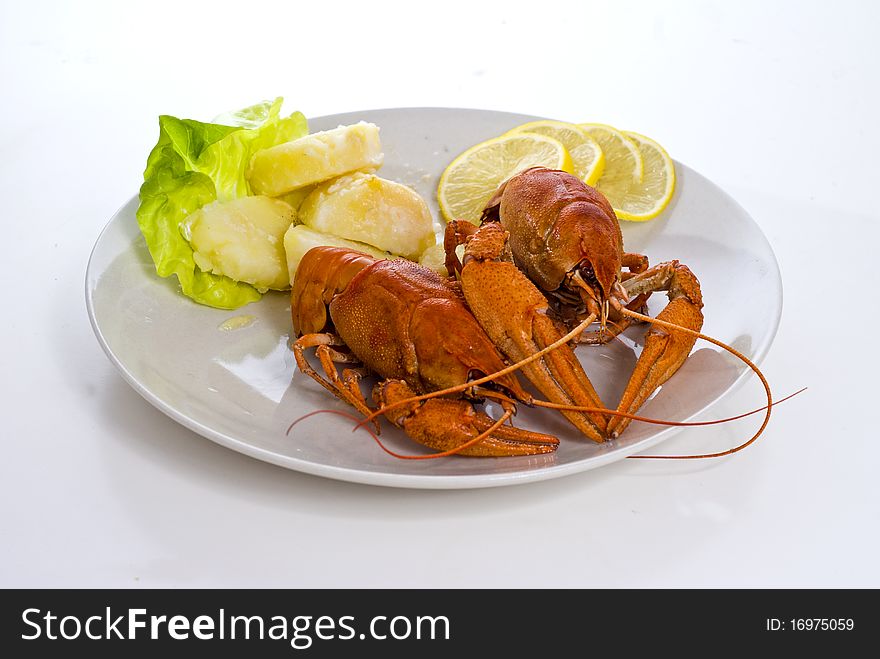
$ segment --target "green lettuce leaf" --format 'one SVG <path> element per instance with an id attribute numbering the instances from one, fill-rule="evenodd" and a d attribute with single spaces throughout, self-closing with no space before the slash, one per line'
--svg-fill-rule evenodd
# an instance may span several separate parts
<path id="1" fill-rule="evenodd" d="M 202 304 L 225 309 L 234 309 L 259 299 L 262 295 L 251 285 L 199 270 L 193 259 L 193 251 L 186 236 L 186 219 L 190 213 L 215 200 L 228 201 L 251 193 L 245 175 L 250 159 L 256 151 L 304 136 L 308 131 L 306 118 L 298 111 L 283 119 L 280 115 L 282 98 L 221 116 L 213 124 L 164 115 L 159 118 L 160 138 L 149 155 L 140 192 L 140 204 L 136 214 L 138 223 L 160 277 L 176 275 L 183 294 Z"/>

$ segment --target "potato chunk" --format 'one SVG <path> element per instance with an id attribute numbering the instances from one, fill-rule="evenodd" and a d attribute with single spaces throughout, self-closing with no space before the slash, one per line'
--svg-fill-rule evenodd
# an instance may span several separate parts
<path id="1" fill-rule="evenodd" d="M 418 260 L 419 264 L 432 270 L 445 277 L 448 276 L 448 271 L 445 265 L 445 251 L 443 243 L 438 243 L 428 247 L 420 256 Z"/>
<path id="2" fill-rule="evenodd" d="M 262 196 L 249 196 L 226 202 L 214 202 L 199 209 L 190 215 L 187 226 L 195 262 L 202 270 L 226 276 L 238 281 L 249 283 L 262 292 L 268 289 L 282 290 L 290 287 L 282 238 L 295 219 L 295 211 L 290 205 L 282 201 Z"/>
<path id="3" fill-rule="evenodd" d="M 432 216 L 425 201 L 414 191 L 405 185 L 381 178 L 373 174 L 355 173 L 319 185 L 301 204 L 299 212 L 300 221 L 313 229 L 369 244 L 416 261 L 423 251 L 435 241 Z"/>
<path id="4" fill-rule="evenodd" d="M 278 197 L 277 198 L 291 205 L 294 209 L 298 210 L 302 203 L 314 189 L 317 185 L 309 185 L 292 191 Z"/>
<path id="5" fill-rule="evenodd" d="M 382 165 L 383 157 L 379 135 L 379 129 L 375 124 L 360 122 L 354 124 L 311 134 L 295 140 L 257 151 L 252 158 L 247 175 L 250 185 L 256 193 L 276 197 L 299 188 L 359 170 L 376 170 Z"/>
<path id="6" fill-rule="evenodd" d="M 395 258 L 395 256 L 366 244 L 344 239 L 334 235 L 317 232 L 304 225 L 296 225 L 290 227 L 284 235 L 284 246 L 287 258 L 287 263 L 289 282 L 292 285 L 296 271 L 303 256 L 311 249 L 318 246 L 346 247 L 366 253 L 379 259 L 386 258 Z"/>

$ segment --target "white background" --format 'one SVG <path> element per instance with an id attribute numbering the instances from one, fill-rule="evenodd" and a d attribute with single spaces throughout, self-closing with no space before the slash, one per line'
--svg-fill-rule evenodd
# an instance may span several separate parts
<path id="1" fill-rule="evenodd" d="M 0 587 L 16 586 L 392 586 L 439 587 L 880 586 L 876 372 L 878 202 L 880 87 L 880 9 L 870 2 L 439 2 L 431 7 L 360 2 L 294 3 L 232 2 L 72 3 L 4 0 L 0 6 L 0 265 L 2 276 L 0 463 Z M 786 294 L 782 325 L 763 368 L 778 396 L 808 385 L 809 391 L 778 408 L 761 442 L 730 458 L 708 462 L 625 461 L 577 475 L 538 484 L 473 491 L 411 491 L 348 484 L 291 472 L 229 451 L 179 426 L 140 398 L 117 374 L 93 336 L 84 306 L 83 279 L 89 252 L 105 222 L 138 188 L 161 113 L 200 119 L 279 95 L 309 116 L 394 106 L 476 107 L 611 124 L 653 136 L 674 155 L 730 192 L 760 224 L 778 255 Z M 754 431 L 753 418 L 717 429 L 684 432 L 662 445 L 663 452 L 693 452 L 736 444 Z M 712 412 L 727 416 L 761 405 L 760 387 L 753 381 Z"/>

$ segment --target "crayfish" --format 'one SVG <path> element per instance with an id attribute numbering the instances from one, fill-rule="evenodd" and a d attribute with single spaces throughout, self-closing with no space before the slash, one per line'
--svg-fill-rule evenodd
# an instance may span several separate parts
<path id="1" fill-rule="evenodd" d="M 539 454 L 556 450 L 557 438 L 501 424 L 515 413 L 514 400 L 529 404 L 533 401 L 513 372 L 504 373 L 505 361 L 467 306 L 459 286 L 424 267 L 404 259 L 380 260 L 346 248 L 316 247 L 306 253 L 298 268 L 292 291 L 292 324 L 298 338 L 292 345 L 299 369 L 367 416 L 372 413 L 361 392 L 359 381 L 367 370 L 383 378 L 373 389 L 373 398 L 391 421 L 419 443 L 440 451 L 454 450 L 464 455 L 497 456 Z M 563 405 L 598 407 L 602 404 L 570 348 L 564 343 L 526 366 L 525 373 L 546 396 Z M 545 299 L 512 264 L 505 264 L 521 281 L 504 283 L 508 294 L 500 296 L 501 313 L 512 333 L 529 342 L 525 348 L 532 355 L 564 338 L 534 298 Z M 600 442 L 607 422 L 603 416 L 576 411 L 564 411 L 569 420 L 585 434 Z M 495 398 L 504 410 L 501 423 L 474 409 L 470 401 Z M 409 400 L 415 396 L 457 387 L 460 399 Z M 325 376 L 318 375 L 305 358 L 304 350 L 314 346 Z M 334 363 L 361 364 L 362 368 L 345 368 L 340 378 Z"/>
<path id="2" fill-rule="evenodd" d="M 584 331 L 574 340 L 586 343 L 603 343 L 624 329 L 634 320 L 649 320 L 635 310 L 643 308 L 652 291 L 668 291 L 669 303 L 657 316 L 657 320 L 691 331 L 674 333 L 657 325 L 648 332 L 643 350 L 617 409 L 633 415 L 651 395 L 681 367 L 693 347 L 703 323 L 700 282 L 685 265 L 673 260 L 649 268 L 647 256 L 625 252 L 619 222 L 609 202 L 599 191 L 566 172 L 536 166 L 513 176 L 501 185 L 484 210 L 481 228 L 460 219 L 447 226 L 446 238 L 447 268 L 464 276 L 454 248 L 496 225 L 502 227 L 508 237 L 509 250 L 507 255 L 553 302 L 554 315 L 570 329 L 588 316 L 598 317 L 601 330 L 588 334 Z M 617 437 L 631 420 L 626 416 L 616 416 L 606 429 L 610 437 Z"/>
<path id="3" fill-rule="evenodd" d="M 461 219 L 448 223 L 445 236 L 447 279 L 409 260 L 381 260 L 344 248 L 315 247 L 306 254 L 296 272 L 291 299 L 295 357 L 300 370 L 378 425 L 377 414 L 382 414 L 414 440 L 439 452 L 426 457 L 454 454 L 481 456 L 533 455 L 555 451 L 558 438 L 507 425 L 518 403 L 558 409 L 585 437 L 599 443 L 618 436 L 632 419 L 675 425 L 700 425 L 719 422 L 678 423 L 646 419 L 635 414 L 644 402 L 683 365 L 699 336 L 721 346 L 747 363 L 760 377 L 769 398 L 763 425 L 755 436 L 736 450 L 753 442 L 768 423 L 772 401 L 769 386 L 755 365 L 731 347 L 700 333 L 703 321 L 700 283 L 691 271 L 676 260 L 650 267 L 645 256 L 624 252 L 620 225 L 609 202 L 596 190 L 566 172 L 533 167 L 505 181 L 487 205 L 479 227 Z M 603 404 L 573 351 L 573 343 L 605 343 L 633 321 L 652 323 L 639 358 L 616 411 Z M 650 294 L 663 290 L 670 301 L 655 319 L 641 313 Z M 368 371 L 380 376 L 371 396 L 378 408 L 369 407 L 360 389 L 360 379 Z M 504 411 L 497 422 L 473 405 L 489 398 L 497 401 Z M 523 388 L 514 371 L 520 371 L 549 401 L 536 400 Z M 324 374 L 320 375 L 305 358 L 304 351 L 314 346 Z M 353 364 L 339 375 L 335 363 Z M 596 321 L 599 331 L 585 331 Z"/>

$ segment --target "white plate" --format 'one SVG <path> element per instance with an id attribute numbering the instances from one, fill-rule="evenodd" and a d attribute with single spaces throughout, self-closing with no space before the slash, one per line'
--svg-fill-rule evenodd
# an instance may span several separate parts
<path id="1" fill-rule="evenodd" d="M 521 409 L 516 424 L 556 435 L 563 440 L 556 454 L 538 457 L 482 459 L 455 457 L 436 460 L 403 461 L 384 454 L 364 432 L 350 433 L 351 423 L 335 415 L 316 415 L 300 423 L 289 437 L 284 434 L 292 420 L 319 408 L 349 409 L 297 370 L 287 344 L 290 320 L 288 295 L 277 292 L 233 313 L 197 305 L 178 293 L 176 279 L 159 279 L 136 225 L 136 196 L 114 215 L 96 242 L 87 270 L 85 301 L 98 341 L 126 380 L 147 400 L 181 424 L 226 447 L 287 468 L 336 479 L 387 486 L 429 488 L 467 488 L 506 485 L 553 478 L 597 467 L 639 452 L 680 430 L 633 423 L 620 439 L 599 446 L 578 436 L 562 417 L 550 411 Z M 647 254 L 653 263 L 676 258 L 689 265 L 703 283 L 705 331 L 760 362 L 771 345 L 782 312 L 781 276 L 772 249 L 757 225 L 735 201 L 707 179 L 678 162 L 676 195 L 662 216 L 647 223 L 622 223 L 626 249 Z M 435 192 L 439 176 L 451 159 L 469 146 L 537 117 L 489 111 L 434 108 L 368 110 L 310 120 L 312 132 L 366 119 L 380 126 L 385 160 L 380 175 L 414 186 L 437 212 Z M 708 408 L 748 378 L 751 372 L 727 353 L 700 342 L 679 372 L 641 410 L 646 416 L 686 421 Z M 600 348 L 581 347 L 576 351 L 604 401 L 615 406 L 629 376 L 644 329 L 630 328 L 626 334 L 630 348 L 618 342 Z M 382 438 L 397 451 L 417 453 L 424 450 L 386 422 Z M 220 329 L 226 320 L 243 315 L 254 316 L 254 323 L 236 330 Z M 665 304 L 665 295 L 655 295 L 651 301 L 652 316 Z"/>

